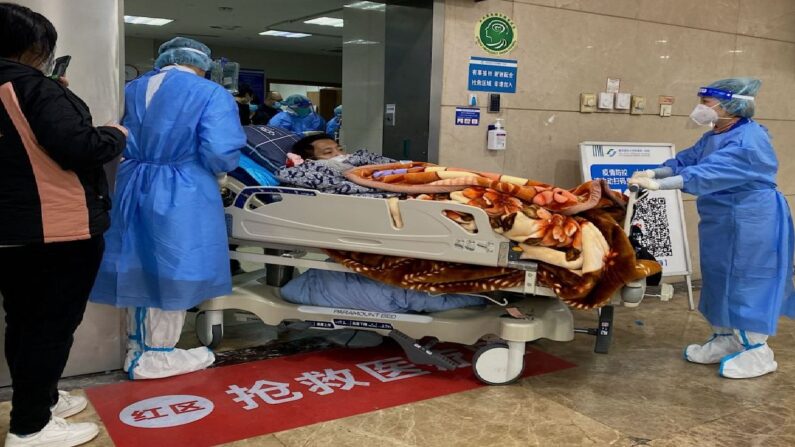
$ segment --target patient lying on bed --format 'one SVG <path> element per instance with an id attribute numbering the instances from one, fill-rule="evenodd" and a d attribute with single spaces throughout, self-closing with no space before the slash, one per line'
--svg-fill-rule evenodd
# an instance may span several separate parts
<path id="1" fill-rule="evenodd" d="M 330 160 L 339 157 L 347 158 L 344 150 L 331 136 L 324 134 L 310 136 L 303 138 L 294 144 L 292 149 L 292 153 L 299 156 L 305 160 Z"/>
<path id="2" fill-rule="evenodd" d="M 346 179 L 343 174 L 347 171 L 356 167 L 396 162 L 395 160 L 362 150 L 349 154 L 328 135 L 321 134 L 305 137 L 294 144 L 285 167 L 276 172 L 276 176 L 282 184 L 317 190 L 326 193 L 350 195 L 359 195 L 371 197 L 390 197 L 398 195 L 357 184 Z"/>

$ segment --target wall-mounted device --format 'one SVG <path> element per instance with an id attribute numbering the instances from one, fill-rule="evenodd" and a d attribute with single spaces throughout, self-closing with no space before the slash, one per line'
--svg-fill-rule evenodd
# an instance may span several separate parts
<path id="1" fill-rule="evenodd" d="M 489 94 L 489 99 L 487 111 L 490 113 L 496 113 L 500 112 L 501 107 L 501 103 L 500 94 L 494 93 Z"/>
<path id="2" fill-rule="evenodd" d="M 646 105 L 646 98 L 642 96 L 635 96 L 633 95 L 631 99 L 631 106 L 630 113 L 638 115 L 644 113 Z"/>
<path id="3" fill-rule="evenodd" d="M 596 94 L 592 93 L 580 93 L 580 112 L 587 113 L 596 112 L 597 108 L 597 99 Z"/>
<path id="4" fill-rule="evenodd" d="M 387 126 L 396 126 L 396 104 L 386 104 L 384 119 Z"/>

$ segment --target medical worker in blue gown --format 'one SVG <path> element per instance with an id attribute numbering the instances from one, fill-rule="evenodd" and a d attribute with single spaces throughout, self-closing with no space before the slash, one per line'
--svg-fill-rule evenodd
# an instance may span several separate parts
<path id="1" fill-rule="evenodd" d="M 719 375 L 729 378 L 753 378 L 775 371 L 777 367 L 773 352 L 766 342 L 769 336 L 775 335 L 779 316 L 795 317 L 795 294 L 793 290 L 793 245 L 795 240 L 790 210 L 784 196 L 776 188 L 777 159 L 766 128 L 752 120 L 760 81 L 747 78 L 732 78 L 718 81 L 699 90 L 701 101 L 689 116 L 697 125 L 713 127 L 693 146 L 681 152 L 658 168 L 637 173 L 629 182 L 650 189 L 679 189 L 698 196 L 700 252 L 703 281 L 699 310 L 713 327 L 714 334 L 704 345 L 688 345 L 684 354 L 687 361 L 704 364 L 720 364 Z"/>
<path id="2" fill-rule="evenodd" d="M 91 301 L 129 308 L 129 340 L 124 368 L 133 379 L 161 378 L 206 368 L 214 362 L 213 353 L 205 347 L 187 350 L 175 349 L 187 310 L 205 300 L 231 293 L 231 283 L 224 213 L 216 177 L 237 167 L 240 151 L 246 142 L 234 98 L 220 86 L 203 78 L 211 63 L 209 48 L 194 40 L 178 37 L 161 46 L 154 70 L 127 85 L 124 124 L 131 132 L 118 173 L 111 228 L 106 234 L 106 250 L 91 297 Z"/>
<path id="3" fill-rule="evenodd" d="M 302 135 L 308 132 L 325 132 L 326 128 L 326 121 L 314 111 L 312 102 L 307 97 L 296 94 L 290 96 L 285 100 L 280 103 L 283 111 L 276 115 L 269 121 L 268 125 L 272 127 L 278 127 Z"/>
<path id="4" fill-rule="evenodd" d="M 338 141 L 338 133 L 340 129 L 342 121 L 342 105 L 338 105 L 334 110 L 334 116 L 328 123 L 326 127 L 326 134 L 336 138 L 334 139 Z"/>

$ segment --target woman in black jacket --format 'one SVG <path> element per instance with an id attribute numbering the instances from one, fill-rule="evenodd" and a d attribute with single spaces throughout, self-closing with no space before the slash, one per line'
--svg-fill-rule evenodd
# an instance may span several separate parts
<path id="1" fill-rule="evenodd" d="M 42 15 L 16 4 L 0 3 L 0 290 L 6 315 L 5 352 L 11 374 L 13 391 L 10 431 L 6 439 L 6 446 L 62 445 L 75 446 L 93 439 L 99 431 L 95 424 L 70 424 L 61 419 L 80 412 L 88 404 L 84 398 L 57 391 L 57 384 L 68 358 L 74 332 L 81 321 L 103 252 L 103 232 L 108 228 L 110 203 L 103 165 L 115 159 L 124 150 L 127 131 L 121 126 L 94 127 L 87 106 L 65 87 L 66 81 L 49 78 L 57 36 L 54 26 Z"/>

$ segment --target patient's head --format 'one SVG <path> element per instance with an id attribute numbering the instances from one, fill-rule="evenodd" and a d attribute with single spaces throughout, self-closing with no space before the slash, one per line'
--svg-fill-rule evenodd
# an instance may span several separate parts
<path id="1" fill-rule="evenodd" d="M 344 150 L 339 145 L 332 137 L 326 134 L 319 134 L 305 137 L 295 143 L 292 148 L 291 152 L 295 153 L 307 160 L 326 160 L 345 154 Z"/>

